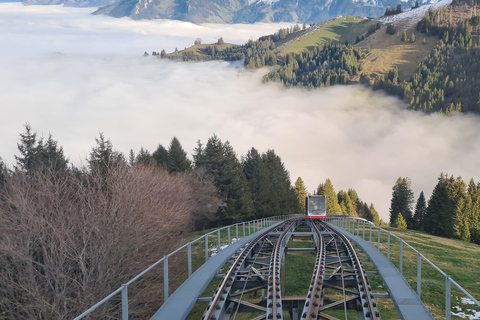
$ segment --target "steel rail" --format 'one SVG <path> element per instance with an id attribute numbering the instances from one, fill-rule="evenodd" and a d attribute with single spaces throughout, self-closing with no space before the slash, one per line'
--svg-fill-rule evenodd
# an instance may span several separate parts
<path id="1" fill-rule="evenodd" d="M 313 230 L 317 237 L 317 254 L 315 266 L 312 278 L 304 308 L 302 314 L 302 319 L 317 319 L 321 302 L 321 298 L 323 289 L 323 277 L 325 270 L 325 260 L 326 254 L 325 247 L 324 238 L 316 223 L 314 221 L 311 225 Z"/>
<path id="2" fill-rule="evenodd" d="M 230 291 L 234 281 L 241 266 L 255 245 L 263 238 L 273 231 L 286 224 L 289 221 L 286 221 L 281 224 L 277 226 L 270 228 L 253 239 L 241 252 L 235 260 L 229 270 L 225 275 L 207 308 L 205 313 L 201 319 L 204 320 L 217 320 L 215 313 L 221 308 L 220 304 L 225 303 L 226 297 Z"/>
<path id="3" fill-rule="evenodd" d="M 361 261 L 352 244 L 347 238 L 347 237 L 340 232 L 334 229 L 329 227 L 323 222 L 325 228 L 331 230 L 335 233 L 341 238 L 344 243 L 351 258 L 355 271 L 357 280 L 359 293 L 362 301 L 362 307 L 365 318 L 368 319 L 375 320 L 380 319 L 380 315 L 376 309 L 376 303 L 373 297 L 373 293 Z"/>
<path id="4" fill-rule="evenodd" d="M 270 275 L 268 281 L 267 315 L 267 320 L 278 320 L 283 318 L 282 311 L 281 297 L 280 280 L 280 267 L 282 256 L 282 249 L 284 240 L 287 234 L 288 234 L 295 224 L 295 220 L 286 227 L 284 231 L 280 234 L 274 247 L 270 265 Z"/>
<path id="5" fill-rule="evenodd" d="M 337 234 L 335 234 L 330 231 L 329 231 L 333 241 L 337 255 L 338 259 L 339 267 L 340 273 L 341 271 L 342 289 L 343 300 L 341 303 L 343 304 L 345 320 L 347 320 L 348 316 L 347 311 L 347 298 L 345 284 L 345 271 L 342 264 L 341 254 L 339 249 L 338 247 L 337 240 L 335 236 Z"/>

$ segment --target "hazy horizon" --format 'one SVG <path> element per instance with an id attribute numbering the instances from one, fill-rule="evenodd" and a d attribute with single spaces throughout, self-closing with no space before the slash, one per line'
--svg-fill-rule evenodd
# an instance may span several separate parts
<path id="1" fill-rule="evenodd" d="M 262 85 L 261 81 L 266 69 L 247 72 L 228 62 L 179 63 L 141 56 L 144 51 L 172 50 L 189 46 L 199 37 L 205 42 L 214 42 L 221 36 L 226 42 L 243 43 L 290 24 L 224 25 L 209 24 L 201 25 L 168 20 L 137 21 L 90 15 L 92 8 L 78 9 L 59 6 L 23 6 L 18 3 L 0 4 L 0 25 L 4 31 L 0 36 L 0 100 L 2 104 L 0 156 L 11 165 L 17 152 L 18 137 L 27 122 L 44 138 L 50 133 L 63 148 L 72 163 L 79 164 L 87 157 L 101 131 L 116 149 L 126 154 L 132 149 L 137 153 L 141 146 L 153 152 L 160 143 L 167 147 L 173 135 L 178 138 L 190 156 L 198 139 L 205 143 L 214 133 L 224 141 L 228 139 L 240 157 L 253 147 L 262 152 L 272 149 L 281 157 L 290 173 L 292 185 L 300 175 L 311 193 L 327 178 L 331 179 L 337 192 L 342 189 L 355 188 L 363 201 L 374 203 L 382 218 L 387 222 L 393 184 L 398 177 L 410 176 L 416 200 L 423 189 L 428 200 L 441 172 L 461 176 L 467 181 L 471 178 L 480 179 L 477 162 L 480 155 L 480 117 L 471 115 L 431 115 L 405 110 L 405 104 L 397 99 L 359 86 L 340 86 L 309 91 L 283 88 L 277 84 Z"/>

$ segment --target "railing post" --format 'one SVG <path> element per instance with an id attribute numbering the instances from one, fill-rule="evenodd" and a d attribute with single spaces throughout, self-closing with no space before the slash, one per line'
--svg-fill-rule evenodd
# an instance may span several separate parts
<path id="1" fill-rule="evenodd" d="M 127 286 L 126 284 L 122 284 L 122 320 L 128 320 L 128 295 Z"/>
<path id="2" fill-rule="evenodd" d="M 380 250 L 381 233 L 381 229 L 379 227 L 378 229 L 378 250 Z"/>
<path id="3" fill-rule="evenodd" d="M 248 225 L 248 235 L 252 234 L 251 233 L 251 223 L 249 220 Z"/>
<path id="4" fill-rule="evenodd" d="M 391 237 L 390 232 L 388 232 L 387 243 L 387 257 L 389 261 L 390 259 L 390 243 Z"/>
<path id="5" fill-rule="evenodd" d="M 372 241 L 372 226 L 370 223 L 370 227 L 369 230 L 370 228 L 369 233 L 369 242 L 371 245 Z"/>
<path id="6" fill-rule="evenodd" d="M 192 255 L 191 246 L 191 242 L 189 242 L 188 245 L 188 273 L 188 277 L 190 277 L 192 273 Z"/>
<path id="7" fill-rule="evenodd" d="M 238 222 L 236 225 L 236 241 L 240 240 L 238 238 Z"/>
<path id="8" fill-rule="evenodd" d="M 169 295 L 169 288 L 168 267 L 168 255 L 166 255 L 164 261 L 164 301 L 166 301 L 168 299 Z"/>
<path id="9" fill-rule="evenodd" d="M 359 236 L 360 232 L 360 221 L 357 221 L 357 238 Z"/>
<path id="10" fill-rule="evenodd" d="M 208 254 L 208 234 L 206 234 L 205 237 L 205 262 L 209 261 L 208 260 L 209 255 Z"/>
<path id="11" fill-rule="evenodd" d="M 230 227 L 231 226 L 228 226 L 228 245 L 232 244 L 231 243 Z"/>
<path id="12" fill-rule="evenodd" d="M 245 222 L 243 222 L 243 237 L 245 237 Z"/>
<path id="13" fill-rule="evenodd" d="M 399 260 L 399 265 L 401 274 L 403 275 L 403 241 L 404 240 L 400 239 L 400 243 Z"/>
<path id="14" fill-rule="evenodd" d="M 422 256 L 420 252 L 417 252 L 417 294 L 420 299 L 421 299 L 421 278 L 422 260 Z"/>
<path id="15" fill-rule="evenodd" d="M 365 220 L 363 223 L 363 238 L 365 241 Z"/>
<path id="16" fill-rule="evenodd" d="M 220 229 L 218 229 L 217 232 L 217 253 L 219 253 L 221 249 L 221 240 Z"/>
<path id="17" fill-rule="evenodd" d="M 450 320 L 451 318 L 451 277 L 448 275 L 447 274 L 445 278 L 446 282 L 445 299 L 446 299 L 445 312 L 445 318 L 446 320 Z"/>

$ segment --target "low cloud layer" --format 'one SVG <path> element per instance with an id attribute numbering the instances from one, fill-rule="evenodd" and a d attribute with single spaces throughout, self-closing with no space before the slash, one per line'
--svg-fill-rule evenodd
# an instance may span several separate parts
<path id="1" fill-rule="evenodd" d="M 90 10 L 58 7 L 25 7 L 0 4 L 0 27 L 8 32 L 0 35 L 0 99 L 2 110 L 0 121 L 0 155 L 12 164 L 19 133 L 27 121 L 44 137 L 51 133 L 64 148 L 71 161 L 78 164 L 87 156 L 100 131 L 110 138 L 116 149 L 126 153 L 132 148 L 136 151 L 142 146 L 153 152 L 159 143 L 167 146 L 172 136 L 177 136 L 190 154 L 199 138 L 204 142 L 215 132 L 222 140 L 229 140 L 239 154 L 245 154 L 251 146 L 263 151 L 272 148 L 281 156 L 291 174 L 292 182 L 301 175 L 311 192 L 329 176 L 337 190 L 355 188 L 363 200 L 375 204 L 383 219 L 387 221 L 392 187 L 398 176 L 409 176 L 412 180 L 416 198 L 422 189 L 428 197 L 441 171 L 465 178 L 479 178 L 478 163 L 480 156 L 480 122 L 478 117 L 464 115 L 448 117 L 406 111 L 399 100 L 359 87 L 336 87 L 324 90 L 305 91 L 296 89 L 284 89 L 275 84 L 263 85 L 261 79 L 266 70 L 244 73 L 238 65 L 221 62 L 195 63 L 177 63 L 140 56 L 144 50 L 187 46 L 195 37 L 234 39 L 239 43 L 277 29 L 280 25 L 242 26 L 208 25 L 199 26 L 178 22 L 140 22 L 87 15 Z"/>

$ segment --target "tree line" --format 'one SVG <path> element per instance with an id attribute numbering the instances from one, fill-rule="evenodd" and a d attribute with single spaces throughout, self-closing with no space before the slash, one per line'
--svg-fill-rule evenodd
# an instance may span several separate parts
<path id="1" fill-rule="evenodd" d="M 86 159 L 86 165 L 74 166 L 64 154 L 63 149 L 50 134 L 47 139 L 41 137 L 27 124 L 20 136 L 14 167 L 7 166 L 0 157 L 0 303 L 1 317 L 8 319 L 56 319 L 73 318 L 126 282 L 160 257 L 175 249 L 191 231 L 256 218 L 304 212 L 306 188 L 300 177 L 292 187 L 289 173 L 280 157 L 272 149 L 262 153 L 253 148 L 239 158 L 230 143 L 212 135 L 204 145 L 198 140 L 191 162 L 178 139 L 174 137 L 166 148 L 161 143 L 152 154 L 142 147 L 139 152 L 130 151 L 128 157 L 116 150 L 110 140 L 100 134 Z M 129 287 L 129 311 L 135 318 L 144 318 L 156 310 L 163 297 L 158 295 L 162 272 L 153 272 L 144 276 L 140 286 Z M 358 215 L 373 219 L 378 216 L 373 206 L 361 202 L 353 189 L 336 194 L 328 179 L 316 192 L 327 195 L 333 205 L 331 214 Z M 99 310 L 97 315 L 108 310 L 119 311 L 119 302 L 114 299 Z M 172 259 L 169 263 L 173 270 L 178 269 L 183 261 Z"/>
<path id="2" fill-rule="evenodd" d="M 414 194 L 411 188 L 411 179 L 399 177 L 393 188 L 390 212 L 390 225 L 397 228 L 399 223 L 404 225 L 405 228 L 417 230 L 423 230 L 435 235 L 444 237 L 461 239 L 459 240 L 480 244 L 480 184 L 471 179 L 467 185 L 460 176 L 456 178 L 442 173 L 439 178 L 430 198 L 428 204 L 422 191 L 415 203 Z"/>
<path id="3" fill-rule="evenodd" d="M 314 193 L 320 195 L 326 195 L 326 201 L 327 215 L 338 215 L 357 216 L 373 222 L 379 226 L 384 223 L 380 218 L 378 213 L 372 203 L 369 205 L 361 200 L 356 191 L 357 190 L 351 188 L 346 191 L 342 190 L 336 193 L 331 180 L 327 178 L 324 183 L 320 183 Z"/>

